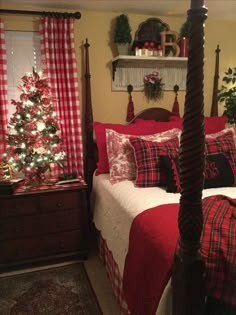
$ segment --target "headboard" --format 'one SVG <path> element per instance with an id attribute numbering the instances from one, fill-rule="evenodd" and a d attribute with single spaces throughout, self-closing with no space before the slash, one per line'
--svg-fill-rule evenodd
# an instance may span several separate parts
<path id="1" fill-rule="evenodd" d="M 132 123 L 138 118 L 146 120 L 150 120 L 163 121 L 169 121 L 171 115 L 172 117 L 173 113 L 166 109 L 158 107 L 151 107 L 153 108 L 148 108 L 136 114 L 133 119 L 129 121 L 129 124 Z"/>
<path id="2" fill-rule="evenodd" d="M 84 170 L 86 182 L 87 182 L 89 187 L 89 191 L 91 191 L 92 183 L 92 179 L 93 173 L 96 168 L 97 157 L 97 153 L 96 144 L 94 143 L 93 128 L 93 115 L 92 106 L 91 89 L 91 85 L 90 81 L 91 77 L 89 63 L 89 47 L 88 38 L 84 45 L 84 58 L 85 62 L 84 69 L 85 74 L 84 75 L 84 100 L 83 123 L 84 145 Z M 152 107 L 143 110 L 137 113 L 132 120 L 129 121 L 128 124 L 132 123 L 138 118 L 146 120 L 169 121 L 170 116 L 174 116 L 172 112 L 164 108 L 158 107 Z M 215 66 L 212 98 L 211 111 L 210 109 L 211 116 L 218 116 L 218 92 L 219 70 L 219 58 L 220 50 L 218 44 L 215 53 Z"/>
<path id="3" fill-rule="evenodd" d="M 207 10 L 204 5 L 204 0 L 190 0 L 190 8 L 187 13 L 190 24 L 189 49 L 187 69 L 186 91 L 183 120 L 183 127 L 180 144 L 180 155 L 179 159 L 181 192 L 178 224 L 180 236 L 178 247 L 175 257 L 173 274 L 172 278 L 173 290 L 173 303 L 174 315 L 200 315 L 204 314 L 204 301 L 205 297 L 204 282 L 204 261 L 200 253 L 200 238 L 203 224 L 202 207 L 202 200 L 203 178 L 205 157 L 204 154 L 205 140 L 204 121 L 204 97 L 203 93 L 204 75 L 204 22 L 207 17 Z M 88 49 L 89 45 L 86 39 L 85 50 L 86 67 L 85 80 L 85 120 L 84 132 L 85 138 L 85 176 L 91 188 L 92 183 L 91 180 L 94 168 L 93 131 L 92 109 L 89 64 Z M 171 112 L 162 108 L 149 108 L 136 115 L 131 122 L 137 118 L 168 121 Z M 216 54 L 216 62 L 212 103 L 211 111 L 211 115 L 218 115 L 217 103 L 219 60 L 219 47 L 217 47 Z"/>

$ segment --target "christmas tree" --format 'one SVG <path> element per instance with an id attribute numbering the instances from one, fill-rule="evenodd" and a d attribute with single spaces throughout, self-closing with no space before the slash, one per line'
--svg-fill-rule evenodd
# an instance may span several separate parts
<path id="1" fill-rule="evenodd" d="M 62 141 L 60 137 L 58 123 L 52 100 L 51 92 L 47 78 L 41 78 L 41 74 L 33 70 L 33 73 L 26 74 L 22 78 L 23 84 L 18 86 L 21 92 L 19 101 L 12 100 L 11 102 L 17 109 L 10 119 L 8 126 L 7 139 L 6 137 L 7 144 L 6 151 L 3 155 L 3 161 L 8 164 L 13 166 L 17 172 L 23 172 L 26 177 L 40 182 L 43 177 L 43 173 L 49 168 L 51 163 L 57 163 L 61 168 L 65 157 L 65 153 L 62 148 Z"/>

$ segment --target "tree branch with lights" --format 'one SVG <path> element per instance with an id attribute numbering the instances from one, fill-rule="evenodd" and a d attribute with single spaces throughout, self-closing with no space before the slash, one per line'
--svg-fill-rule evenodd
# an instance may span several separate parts
<path id="1" fill-rule="evenodd" d="M 57 163 L 61 168 L 65 159 L 65 153 L 62 146 L 62 140 L 60 137 L 60 133 L 57 116 L 53 104 L 53 100 L 51 94 L 51 90 L 47 78 L 40 77 L 42 76 L 33 69 L 33 73 L 26 74 L 22 78 L 23 84 L 17 87 L 21 90 L 20 101 L 11 100 L 11 102 L 16 108 L 16 110 L 10 119 L 8 126 L 8 130 L 6 139 L 7 147 L 3 155 L 3 162 L 11 165 L 15 168 L 17 172 L 23 172 L 26 178 L 29 178 L 33 181 L 39 182 L 43 180 L 45 171 L 50 168 L 50 164 Z"/>

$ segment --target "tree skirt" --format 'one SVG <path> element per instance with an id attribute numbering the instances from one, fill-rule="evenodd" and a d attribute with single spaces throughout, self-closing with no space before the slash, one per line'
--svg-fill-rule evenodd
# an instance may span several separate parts
<path id="1" fill-rule="evenodd" d="M 3 315 L 102 315 L 98 302 L 84 267 L 82 263 L 78 263 L 65 266 L 11 276 L 8 276 L 0 278 L 0 314 Z"/>

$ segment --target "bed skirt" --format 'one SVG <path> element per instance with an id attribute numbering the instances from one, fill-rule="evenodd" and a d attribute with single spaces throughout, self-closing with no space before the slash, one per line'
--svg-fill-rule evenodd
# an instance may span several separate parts
<path id="1" fill-rule="evenodd" d="M 118 266 L 113 257 L 112 253 L 109 249 L 106 242 L 99 231 L 97 231 L 97 236 L 99 251 L 99 255 L 104 265 L 110 281 L 111 283 L 112 289 L 120 307 L 121 315 L 130 315 L 128 308 L 123 292 L 122 279 L 119 271 Z"/>
<path id="2" fill-rule="evenodd" d="M 113 257 L 112 253 L 109 249 L 106 242 L 103 238 L 100 232 L 96 230 L 99 250 L 99 255 L 104 265 L 110 281 L 112 288 L 114 294 L 120 307 L 121 315 L 131 315 L 128 308 L 124 295 L 122 287 L 122 278 L 119 271 L 118 266 Z M 208 302 L 206 306 L 206 314 L 211 315 L 218 315 L 222 314 L 222 312 L 226 315 L 234 315 L 236 310 L 235 306 L 229 305 L 213 298 L 208 298 Z"/>

